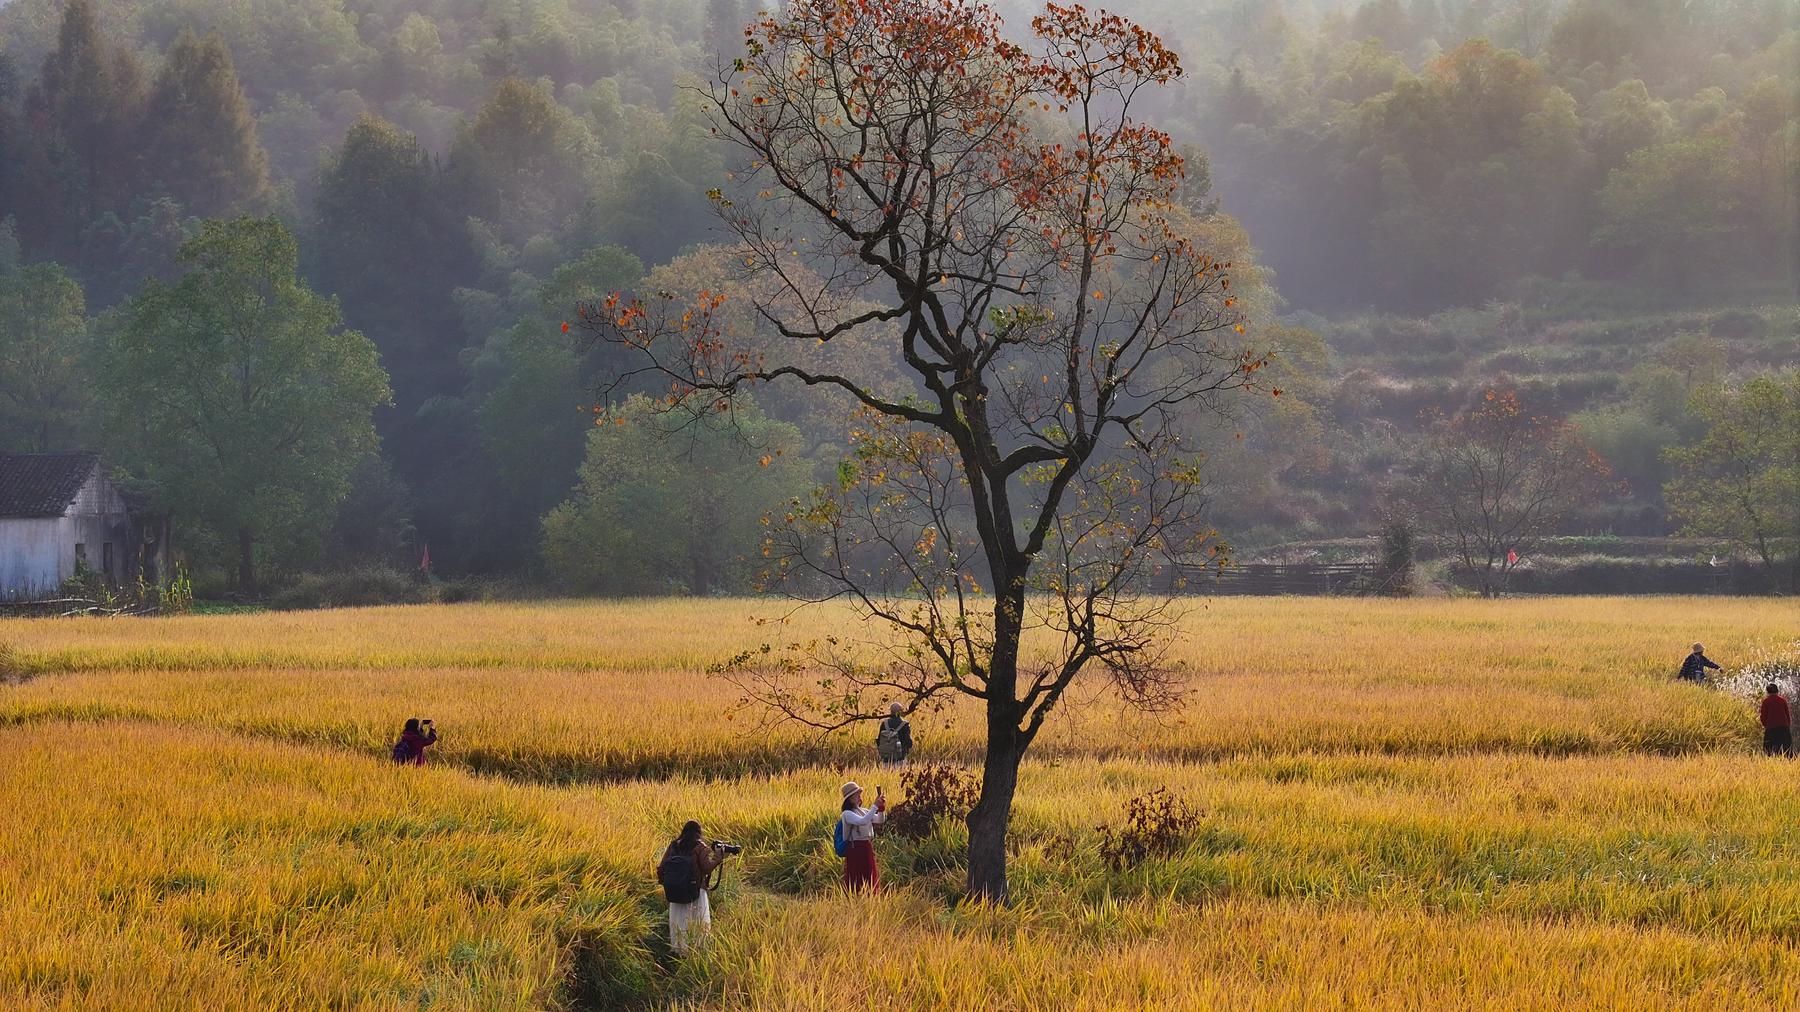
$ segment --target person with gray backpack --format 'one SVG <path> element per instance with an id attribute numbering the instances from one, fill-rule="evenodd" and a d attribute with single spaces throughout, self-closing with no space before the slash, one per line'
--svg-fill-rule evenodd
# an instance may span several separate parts
<path id="1" fill-rule="evenodd" d="M 905 719 L 902 704 L 896 702 L 891 704 L 889 715 L 880 722 L 876 742 L 878 756 L 883 764 L 893 766 L 905 763 L 913 748 L 913 741 L 910 723 Z"/>

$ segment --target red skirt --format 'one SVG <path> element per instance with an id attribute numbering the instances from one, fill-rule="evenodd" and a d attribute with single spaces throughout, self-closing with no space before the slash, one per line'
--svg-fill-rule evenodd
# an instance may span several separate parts
<path id="1" fill-rule="evenodd" d="M 879 877 L 872 840 L 857 840 L 849 842 L 846 853 L 843 878 L 845 889 L 852 891 L 876 891 L 879 886 Z"/>

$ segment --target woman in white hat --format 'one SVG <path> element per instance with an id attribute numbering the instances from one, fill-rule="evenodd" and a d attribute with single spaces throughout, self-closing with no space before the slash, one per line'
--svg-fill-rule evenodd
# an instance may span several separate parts
<path id="1" fill-rule="evenodd" d="M 886 801 L 882 789 L 878 785 L 874 808 L 862 808 L 863 789 L 853 781 L 844 784 L 840 790 L 843 796 L 841 818 L 845 843 L 844 887 L 851 891 L 875 891 L 880 883 L 873 846 L 875 826 L 886 821 Z"/>

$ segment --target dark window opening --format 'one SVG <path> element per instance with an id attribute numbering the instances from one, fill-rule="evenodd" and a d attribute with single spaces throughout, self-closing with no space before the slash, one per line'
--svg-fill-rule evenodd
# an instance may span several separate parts
<path id="1" fill-rule="evenodd" d="M 75 563 L 77 572 L 84 571 L 87 567 L 87 555 L 85 543 L 76 543 L 74 547 L 75 555 Z"/>

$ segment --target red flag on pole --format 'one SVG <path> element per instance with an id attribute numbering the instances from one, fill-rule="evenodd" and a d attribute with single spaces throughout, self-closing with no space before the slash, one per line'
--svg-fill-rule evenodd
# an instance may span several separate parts
<path id="1" fill-rule="evenodd" d="M 419 565 L 419 569 L 421 573 L 428 574 L 431 570 L 431 561 L 428 543 L 423 545 L 421 559 Z"/>

